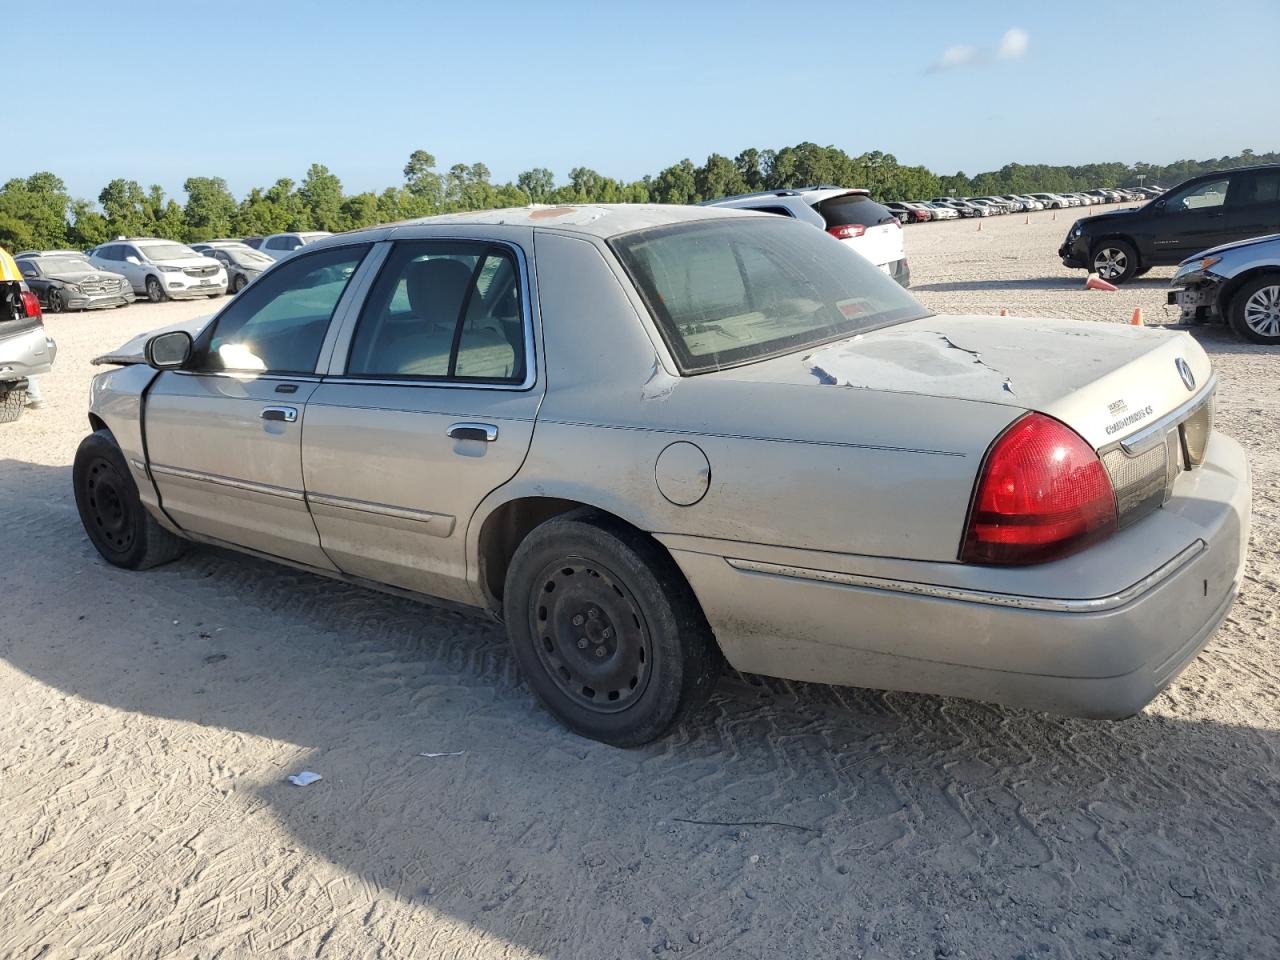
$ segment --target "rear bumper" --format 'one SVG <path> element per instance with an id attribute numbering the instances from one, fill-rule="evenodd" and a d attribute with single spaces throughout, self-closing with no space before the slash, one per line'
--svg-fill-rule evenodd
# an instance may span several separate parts
<path id="1" fill-rule="evenodd" d="M 48 337 L 42 324 L 22 333 L 0 340 L 0 382 L 18 380 L 49 373 L 56 357 L 57 348 L 53 340 Z"/>
<path id="2" fill-rule="evenodd" d="M 921 577 L 867 577 L 855 571 L 868 560 L 802 551 L 742 547 L 738 557 L 688 549 L 684 543 L 672 544 L 672 553 L 698 596 L 728 660 L 739 670 L 800 680 L 956 696 L 1086 717 L 1119 718 L 1140 711 L 1198 654 L 1229 611 L 1240 585 L 1250 521 L 1249 467 L 1240 446 L 1215 433 L 1204 466 L 1179 478 L 1174 497 L 1158 512 L 1076 557 L 1013 572 L 954 564 L 918 564 Z M 961 587 L 938 583 L 949 567 Z M 1012 581 L 1021 584 L 1017 594 L 997 589 Z M 991 589 L 981 589 L 981 577 L 990 577 Z M 1080 595 L 1062 595 L 1075 584 Z"/>

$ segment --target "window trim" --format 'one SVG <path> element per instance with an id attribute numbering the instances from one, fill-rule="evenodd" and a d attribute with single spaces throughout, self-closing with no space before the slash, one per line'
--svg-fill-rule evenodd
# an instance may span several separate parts
<path id="1" fill-rule="evenodd" d="M 369 280 L 360 292 L 360 301 L 352 305 L 345 320 L 346 326 L 332 352 L 323 382 L 353 385 L 495 390 L 507 392 L 528 392 L 538 384 L 538 360 L 533 329 L 533 318 L 531 274 L 526 253 L 519 244 L 511 241 L 479 237 L 448 235 L 397 237 L 384 241 L 385 250 Z M 415 243 L 457 243 L 474 244 L 484 248 L 500 247 L 513 254 L 519 279 L 521 298 L 521 320 L 525 353 L 525 376 L 521 382 L 456 377 L 412 375 L 390 376 L 349 375 L 345 372 L 363 307 L 386 267 L 395 245 Z"/>
<path id="2" fill-rule="evenodd" d="M 377 249 L 378 243 L 362 237 L 355 242 L 327 245 L 310 253 L 288 258 L 287 263 L 294 264 L 307 257 L 319 255 L 338 249 L 365 247 L 364 253 L 334 307 L 319 348 L 315 367 L 309 371 L 288 372 L 284 371 L 203 370 L 186 367 L 168 372 L 197 376 L 217 376 L 241 379 L 251 375 L 254 380 L 317 381 L 323 376 L 323 370 L 334 332 L 346 318 L 353 292 L 359 289 L 359 281 L 366 265 Z M 223 314 L 234 307 L 236 298 L 231 298 L 209 321 L 195 339 L 189 363 L 206 354 Z M 276 269 L 276 263 L 263 271 L 263 275 Z M 281 264 L 287 261 L 276 261 Z"/>

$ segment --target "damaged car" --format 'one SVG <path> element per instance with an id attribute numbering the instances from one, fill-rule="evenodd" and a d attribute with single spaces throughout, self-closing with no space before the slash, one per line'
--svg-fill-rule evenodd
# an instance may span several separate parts
<path id="1" fill-rule="evenodd" d="M 1280 345 L 1280 233 L 1210 248 L 1181 263 L 1172 280 L 1167 302 L 1180 308 L 1182 323 L 1225 322 L 1240 338 L 1256 343 L 1274 346 Z"/>
<path id="2" fill-rule="evenodd" d="M 56 356 L 56 343 L 46 335 L 39 300 L 23 279 L 17 263 L 5 250 L 0 249 L 0 424 L 17 421 L 28 404 L 33 378 L 50 372 Z"/>
<path id="3" fill-rule="evenodd" d="M 1250 471 L 1242 448 L 1213 425 L 1214 369 L 1190 335 L 1101 323 L 935 315 L 850 247 L 790 217 L 719 207 L 592 205 L 494 210 L 424 219 L 326 237 L 274 265 L 206 322 L 136 338 L 106 358 L 90 389 L 90 432 L 76 454 L 71 482 L 86 535 L 108 563 L 137 570 L 176 559 L 190 542 L 234 549 L 355 584 L 472 608 L 506 624 L 514 659 L 536 697 L 572 730 L 615 745 L 655 739 L 706 700 L 723 665 L 772 677 L 964 697 L 1085 717 L 1121 718 L 1139 711 L 1196 657 L 1230 609 L 1240 585 L 1250 522 Z"/>
<path id="4" fill-rule="evenodd" d="M 47 252 L 20 256 L 17 263 L 28 286 L 37 296 L 43 309 L 49 313 L 112 308 L 128 305 L 134 301 L 135 295 L 129 280 L 125 276 L 96 268 L 83 255 L 59 252 Z"/>

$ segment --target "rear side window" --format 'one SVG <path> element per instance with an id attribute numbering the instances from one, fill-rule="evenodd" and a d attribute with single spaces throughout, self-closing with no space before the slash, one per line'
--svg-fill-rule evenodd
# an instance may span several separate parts
<path id="1" fill-rule="evenodd" d="M 893 280 L 845 245 L 801 223 L 777 218 L 755 218 L 746 220 L 688 222 L 626 234 L 609 241 L 647 305 L 683 374 L 704 373 L 810 347 L 900 321 L 927 316 L 927 312 Z"/>
<path id="2" fill-rule="evenodd" d="M 817 203 L 815 207 L 824 219 L 828 227 L 855 225 L 870 227 L 893 222 L 895 218 L 887 208 L 864 195 L 855 194 L 836 197 Z"/>
<path id="3" fill-rule="evenodd" d="M 348 375 L 381 378 L 517 384 L 525 380 L 526 358 L 519 272 L 513 253 L 505 247 L 476 242 L 421 241 L 397 243 L 365 302 L 352 341 L 346 371 Z"/>
<path id="4" fill-rule="evenodd" d="M 1275 171 L 1262 171 L 1245 174 L 1237 174 L 1234 178 L 1230 193 L 1231 205 L 1235 207 L 1250 207 L 1280 203 L 1280 170 Z"/>

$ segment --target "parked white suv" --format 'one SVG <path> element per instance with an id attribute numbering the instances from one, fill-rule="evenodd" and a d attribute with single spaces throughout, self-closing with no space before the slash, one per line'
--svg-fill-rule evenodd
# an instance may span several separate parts
<path id="1" fill-rule="evenodd" d="M 762 211 L 791 217 L 813 224 L 843 242 L 894 278 L 903 288 L 910 285 L 910 270 L 905 254 L 901 225 L 892 211 L 871 199 L 868 190 L 833 187 L 799 187 L 729 197 L 703 202 L 707 206 L 721 206 Z"/>
<path id="2" fill-rule="evenodd" d="M 89 261 L 99 269 L 124 275 L 129 281 L 135 293 L 146 295 L 151 302 L 156 303 L 172 298 L 179 299 L 220 296 L 226 293 L 228 281 L 225 270 L 219 261 L 203 255 L 178 242 L 155 238 L 129 238 L 103 243 L 89 252 Z"/>
<path id="3" fill-rule="evenodd" d="M 334 235 L 324 231 L 305 231 L 274 234 L 265 237 L 257 248 L 262 253 L 278 261 L 308 244 L 320 239 Z"/>

